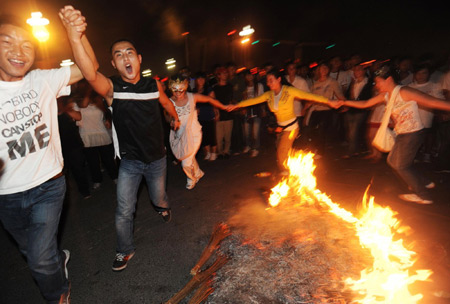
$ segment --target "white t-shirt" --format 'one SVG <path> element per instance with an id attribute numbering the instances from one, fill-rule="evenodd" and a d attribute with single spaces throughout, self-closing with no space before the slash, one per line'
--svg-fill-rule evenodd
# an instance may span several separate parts
<path id="1" fill-rule="evenodd" d="M 411 83 L 409 86 L 429 95 L 438 98 L 443 98 L 443 94 L 442 93 L 439 85 L 430 81 L 423 84 L 419 84 L 415 82 Z M 434 113 L 433 109 L 427 108 L 419 105 L 419 114 L 423 123 L 426 129 L 427 128 L 431 128 L 433 123 Z"/>
<path id="2" fill-rule="evenodd" d="M 79 129 L 80 135 L 84 144 L 84 147 L 95 147 L 108 145 L 112 143 L 112 139 L 104 123 L 104 112 L 100 109 L 94 104 L 90 104 L 85 108 L 79 109 L 81 113 L 82 119 L 77 122 Z"/>
<path id="3" fill-rule="evenodd" d="M 294 80 L 291 83 L 290 78 L 287 74 L 286 76 L 286 80 L 293 86 L 298 89 L 309 93 L 310 91 L 308 84 L 305 79 L 299 76 L 295 76 Z M 294 112 L 297 117 L 301 116 L 302 109 L 303 107 L 301 102 L 299 101 L 295 101 L 294 104 Z"/>
<path id="4" fill-rule="evenodd" d="M 0 178 L 0 194 L 10 194 L 28 190 L 48 180 L 62 171 L 63 167 L 63 161 L 58 124 L 58 111 L 56 98 L 62 96 L 71 94 L 68 85 L 70 78 L 70 67 L 64 67 L 59 69 L 45 70 L 32 70 L 21 81 L 9 82 L 0 81 L 0 157 L 4 163 L 4 169 Z"/>
<path id="5" fill-rule="evenodd" d="M 420 117 L 418 107 L 416 101 L 404 101 L 399 91 L 394 102 L 392 110 L 391 117 L 395 124 L 394 131 L 398 134 L 402 134 L 414 132 L 418 131 L 424 128 L 424 126 Z M 386 103 L 390 99 L 388 94 L 385 95 Z"/>

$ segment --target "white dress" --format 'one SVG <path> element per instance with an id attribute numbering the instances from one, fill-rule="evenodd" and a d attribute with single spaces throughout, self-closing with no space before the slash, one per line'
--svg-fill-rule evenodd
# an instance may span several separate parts
<path id="1" fill-rule="evenodd" d="M 174 155 L 180 161 L 184 171 L 189 179 L 196 180 L 202 173 L 195 158 L 200 146 L 202 138 L 202 127 L 198 121 L 196 108 L 195 107 L 194 95 L 191 93 L 185 93 L 188 99 L 187 104 L 181 107 L 177 106 L 173 100 L 171 99 L 181 123 L 180 127 L 177 131 L 171 130 L 169 138 L 171 148 Z"/>

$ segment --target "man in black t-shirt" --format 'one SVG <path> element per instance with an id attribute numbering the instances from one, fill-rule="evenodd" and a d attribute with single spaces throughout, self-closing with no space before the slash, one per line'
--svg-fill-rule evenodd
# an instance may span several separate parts
<path id="1" fill-rule="evenodd" d="M 165 188 L 166 178 L 166 153 L 164 145 L 164 137 L 159 104 L 163 107 L 172 118 L 172 127 L 178 130 L 180 123 L 175 108 L 166 95 L 160 82 L 151 78 L 141 77 L 140 71 L 142 58 L 131 41 L 124 39 L 114 42 L 111 47 L 112 65 L 118 71 L 119 76 L 107 78 L 96 70 L 80 40 L 84 35 L 70 21 L 69 17 L 73 11 L 73 7 L 67 6 L 59 13 L 66 28 L 75 59 L 86 79 L 98 94 L 103 96 L 108 106 L 112 109 L 113 123 L 113 137 L 116 156 L 121 157 L 117 187 L 117 198 L 118 202 L 115 218 L 117 237 L 117 244 L 116 255 L 112 266 L 113 271 L 120 271 L 126 268 L 128 260 L 132 258 L 135 252 L 133 237 L 134 216 L 138 190 L 142 178 L 146 179 L 149 195 L 156 209 L 166 222 L 170 220 L 171 212 Z"/>
<path id="2" fill-rule="evenodd" d="M 220 157 L 228 158 L 230 154 L 231 140 L 232 133 L 233 127 L 233 114 L 223 110 L 219 110 L 219 117 L 216 123 L 216 132 L 217 148 L 217 152 Z M 219 68 L 217 71 L 218 82 L 213 88 L 213 90 L 210 94 L 211 97 L 220 101 L 222 104 L 227 105 L 232 103 L 233 95 L 233 89 L 232 85 L 228 81 L 228 71 L 224 68 Z"/>

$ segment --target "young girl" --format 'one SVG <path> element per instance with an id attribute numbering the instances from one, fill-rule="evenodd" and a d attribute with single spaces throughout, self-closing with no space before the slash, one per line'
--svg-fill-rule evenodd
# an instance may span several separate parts
<path id="1" fill-rule="evenodd" d="M 171 130 L 169 138 L 171 148 L 174 155 L 181 163 L 183 170 L 187 177 L 187 181 L 186 188 L 190 190 L 194 188 L 196 184 L 205 173 L 200 169 L 195 157 L 201 144 L 202 135 L 201 126 L 198 121 L 196 107 L 196 102 L 207 102 L 220 109 L 230 111 L 232 106 L 225 106 L 217 100 L 205 95 L 186 92 L 188 86 L 188 82 L 186 78 L 182 76 L 174 76 L 169 82 L 169 87 L 173 94 L 170 99 L 174 105 L 180 121 L 181 125 L 177 131 Z"/>

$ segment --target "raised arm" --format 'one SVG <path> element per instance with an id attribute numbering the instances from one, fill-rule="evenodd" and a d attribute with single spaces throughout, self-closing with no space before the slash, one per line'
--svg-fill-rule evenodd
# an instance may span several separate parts
<path id="1" fill-rule="evenodd" d="M 412 100 L 416 101 L 420 105 L 429 108 L 447 111 L 450 111 L 450 102 L 446 102 L 446 101 L 442 99 L 436 98 L 432 96 L 410 87 L 405 86 L 401 88 L 400 93 L 404 100 Z"/>
<path id="2" fill-rule="evenodd" d="M 106 102 L 110 105 L 112 104 L 113 90 L 113 86 L 111 80 L 102 74 L 98 72 L 98 64 L 93 50 L 84 34 L 87 25 L 80 11 L 76 10 L 71 6 L 65 6 L 59 13 L 62 22 L 66 29 L 69 40 L 74 56 L 76 66 L 71 67 L 71 70 L 74 74 L 74 80 L 79 76 L 78 71 L 81 71 L 81 73 L 91 85 L 95 91 L 105 98 Z"/>

